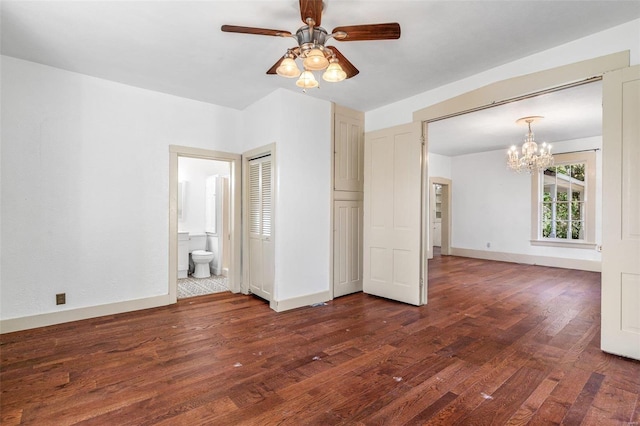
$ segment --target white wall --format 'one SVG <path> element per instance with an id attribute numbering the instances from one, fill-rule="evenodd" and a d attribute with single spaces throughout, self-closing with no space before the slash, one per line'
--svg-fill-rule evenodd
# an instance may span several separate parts
<path id="1" fill-rule="evenodd" d="M 206 204 L 205 202 L 206 178 L 213 175 L 228 176 L 230 167 L 228 162 L 201 159 L 184 157 L 179 157 L 178 176 L 179 182 L 186 181 L 186 187 L 183 210 L 183 220 L 178 220 L 178 227 L 179 231 L 185 231 L 191 233 L 204 234 L 206 225 Z M 217 197 L 217 202 L 220 203 L 220 197 Z"/>
<path id="2" fill-rule="evenodd" d="M 556 47 L 486 71 L 403 100 L 402 100 L 365 113 L 365 123 L 366 131 L 376 130 L 413 121 L 413 112 L 459 95 L 502 80 L 606 55 L 623 51 L 630 50 L 630 65 L 640 64 L 640 18 L 613 28 Z"/>
<path id="3" fill-rule="evenodd" d="M 275 249 L 276 262 L 274 298 L 278 301 L 329 291 L 331 156 L 331 104 L 299 93 L 283 90 L 279 90 L 249 107 L 243 114 L 249 124 L 243 127 L 244 151 L 276 142 L 276 162 Z"/>
<path id="4" fill-rule="evenodd" d="M 168 204 L 169 144 L 236 152 L 240 112 L 217 106 L 150 91 L 7 57 L 2 57 L 2 121 L 1 190 L 2 202 L 0 315 L 2 320 L 167 294 L 168 289 Z M 55 306 L 55 295 L 59 292 L 67 292 L 67 305 Z"/>
<path id="5" fill-rule="evenodd" d="M 450 157 L 433 153 L 428 153 L 428 175 L 431 177 L 439 177 L 449 179 L 451 179 L 451 168 L 452 162 Z"/>
<path id="6" fill-rule="evenodd" d="M 278 208 L 276 219 L 277 244 L 276 249 L 276 281 L 278 285 L 277 299 L 282 300 L 329 290 L 330 259 L 331 171 L 332 152 L 331 145 L 331 103 L 288 91 L 282 90 L 284 116 L 282 133 L 284 138 L 278 148 Z"/>
<path id="7" fill-rule="evenodd" d="M 531 177 L 528 173 L 517 174 L 507 169 L 505 150 L 452 157 L 452 247 L 466 249 L 530 255 L 546 256 L 569 259 L 600 260 L 600 253 L 593 249 L 577 249 L 534 246 L 530 245 L 531 235 Z M 601 136 L 583 139 L 553 143 L 555 153 L 587 149 L 600 149 L 602 144 Z M 596 196 L 598 201 L 596 205 L 596 243 L 601 244 L 601 158 L 600 151 L 596 151 Z"/>

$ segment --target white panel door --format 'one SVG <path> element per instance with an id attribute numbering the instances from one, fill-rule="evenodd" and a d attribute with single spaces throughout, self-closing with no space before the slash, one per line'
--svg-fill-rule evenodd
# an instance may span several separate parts
<path id="1" fill-rule="evenodd" d="M 344 295 L 362 291 L 362 236 L 363 200 L 357 200 L 349 201 L 345 200 L 337 200 L 334 204 L 334 298 Z"/>
<path id="2" fill-rule="evenodd" d="M 422 245 L 423 189 L 422 180 L 423 152 L 421 138 L 421 123 L 410 124 L 372 132 L 365 134 L 364 195 L 364 243 L 363 266 L 363 292 L 415 305 L 424 305 L 425 293 L 420 278 L 426 282 L 426 268 L 421 268 Z"/>
<path id="3" fill-rule="evenodd" d="M 640 121 L 640 65 L 604 74 L 603 84 L 603 193 L 605 198 L 603 205 L 602 297 L 602 308 L 601 347 L 603 351 L 640 360 L 640 167 Z"/>
<path id="4" fill-rule="evenodd" d="M 363 136 L 364 132 L 363 127 L 363 121 L 359 118 L 344 114 L 336 113 L 334 116 L 334 132 L 335 150 L 334 154 L 335 158 L 334 167 L 334 189 L 338 191 L 357 191 L 361 192 L 363 189 Z"/>
<path id="5" fill-rule="evenodd" d="M 271 156 L 267 156 L 254 160 L 250 160 L 248 164 L 248 196 L 249 260 L 248 270 L 249 288 L 252 293 L 271 302 L 273 296 L 274 274 L 274 245 L 272 239 L 273 234 L 272 229 L 273 199 L 272 195 L 273 183 Z"/>

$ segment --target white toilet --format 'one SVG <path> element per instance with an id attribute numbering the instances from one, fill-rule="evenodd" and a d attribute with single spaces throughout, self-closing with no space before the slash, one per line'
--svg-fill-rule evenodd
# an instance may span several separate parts
<path id="1" fill-rule="evenodd" d="M 194 278 L 206 278 L 210 277 L 210 269 L 209 264 L 214 258 L 214 253 L 206 251 L 206 234 L 190 234 L 190 249 L 191 257 L 194 263 L 195 267 L 193 275 Z"/>

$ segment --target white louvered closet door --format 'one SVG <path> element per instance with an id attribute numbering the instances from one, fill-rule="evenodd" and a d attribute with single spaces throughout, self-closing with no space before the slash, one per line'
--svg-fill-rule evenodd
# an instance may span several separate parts
<path id="1" fill-rule="evenodd" d="M 249 283 L 251 292 L 269 301 L 272 301 L 274 278 L 274 258 L 273 231 L 273 202 L 272 198 L 273 182 L 271 156 L 261 157 L 261 158 L 249 161 L 249 201 L 248 211 L 249 215 Z"/>

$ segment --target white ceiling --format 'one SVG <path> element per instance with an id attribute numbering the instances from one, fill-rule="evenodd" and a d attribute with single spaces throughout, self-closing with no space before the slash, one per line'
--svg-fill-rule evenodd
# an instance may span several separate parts
<path id="1" fill-rule="evenodd" d="M 519 118 L 530 116 L 541 116 L 545 118 L 532 124 L 532 130 L 538 143 L 544 142 L 551 143 L 553 152 L 560 152 L 552 144 L 559 142 L 602 135 L 602 87 L 601 80 L 578 86 L 458 116 L 429 124 L 428 129 L 429 152 L 449 156 L 504 149 L 505 153 L 511 145 L 521 146 L 528 130 L 526 125 L 515 124 Z"/>
<path id="2" fill-rule="evenodd" d="M 241 110 L 279 88 L 296 91 L 295 81 L 264 73 L 294 44 L 293 39 L 220 32 L 222 24 L 260 27 L 293 32 L 302 25 L 297 0 L 225 1 L 33 1 L 1 0 L 1 54 L 131 85 Z M 435 1 L 326 0 L 322 26 L 330 32 L 335 26 L 391 22 L 400 22 L 402 33 L 400 40 L 345 42 L 331 41 L 361 71 L 356 77 L 339 83 L 321 83 L 320 89 L 308 90 L 307 95 L 327 100 L 362 111 L 368 111 L 535 53 L 635 19 L 640 18 L 640 1 L 541 1 Z M 547 118 L 534 127 L 537 140 L 553 141 L 600 134 L 600 89 L 593 84 L 435 123 L 429 127 L 430 152 L 453 155 L 504 148 L 522 140 L 526 129 L 515 126 L 515 119 L 528 115 L 542 115 Z"/>

